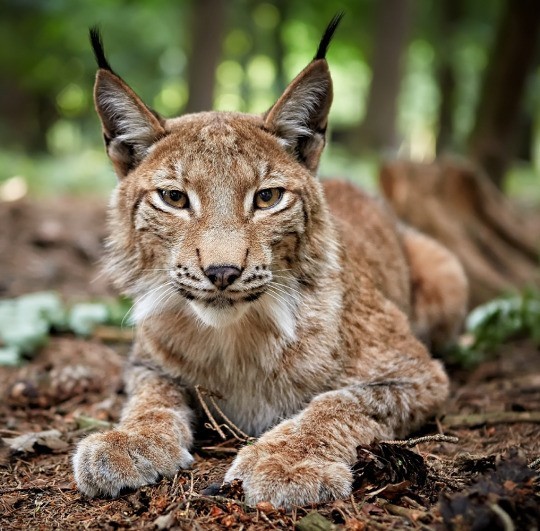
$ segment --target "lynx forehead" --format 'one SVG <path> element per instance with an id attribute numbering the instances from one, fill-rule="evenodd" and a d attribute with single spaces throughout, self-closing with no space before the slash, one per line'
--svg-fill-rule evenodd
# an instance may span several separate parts
<path id="1" fill-rule="evenodd" d="M 101 119 L 106 148 L 119 179 L 110 207 L 106 268 L 119 289 L 133 298 L 137 335 L 126 374 L 127 401 L 118 427 L 107 433 L 93 434 L 80 442 L 73 460 L 76 482 L 84 494 L 116 496 L 124 487 L 135 488 L 192 465 L 193 424 L 205 419 L 195 398 L 197 385 L 215 392 L 215 416 L 260 439 L 240 451 L 224 480 L 242 479 L 247 504 L 265 500 L 284 508 L 349 496 L 357 445 L 402 436 L 436 412 L 448 395 L 448 380 L 440 363 L 432 360 L 422 342 L 438 347 L 454 339 L 465 310 L 468 288 L 460 265 L 448 251 L 432 240 L 396 222 L 391 212 L 381 203 L 346 182 L 321 182 L 316 178 L 332 97 L 332 85 L 325 54 L 340 17 L 336 17 L 326 29 L 314 59 L 291 83 L 272 108 L 259 116 L 211 111 L 165 120 L 149 109 L 108 65 L 98 32 L 92 31 L 92 42 L 99 68 L 95 88 L 96 108 Z"/>

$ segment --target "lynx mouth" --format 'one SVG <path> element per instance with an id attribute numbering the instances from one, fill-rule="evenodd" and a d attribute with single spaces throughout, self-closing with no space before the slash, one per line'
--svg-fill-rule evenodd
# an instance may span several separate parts
<path id="1" fill-rule="evenodd" d="M 240 320 L 248 310 L 251 303 L 259 299 L 266 291 L 266 286 L 261 286 L 247 290 L 235 289 L 228 289 L 221 292 L 217 292 L 213 290 L 203 290 L 190 287 L 183 285 L 176 285 L 178 291 L 183 297 L 189 301 L 189 305 L 195 314 L 205 325 L 217 328 L 222 328 L 230 325 Z"/>
<path id="2" fill-rule="evenodd" d="M 222 297 L 221 300 L 210 303 L 206 301 L 195 300 L 191 301 L 189 305 L 199 319 L 206 325 L 215 328 L 223 328 L 232 324 L 240 320 L 248 310 L 249 304 L 241 301 L 232 301 Z"/>
<path id="3" fill-rule="evenodd" d="M 177 291 L 190 302 L 195 302 L 208 307 L 212 307 L 216 309 L 229 308 L 239 304 L 253 302 L 259 299 L 266 292 L 266 286 L 261 286 L 247 290 L 235 289 L 217 293 L 213 290 L 201 289 L 176 283 L 176 287 Z"/>

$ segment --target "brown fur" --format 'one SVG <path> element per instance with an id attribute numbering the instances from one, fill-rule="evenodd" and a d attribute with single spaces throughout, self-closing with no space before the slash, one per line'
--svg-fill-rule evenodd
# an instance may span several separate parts
<path id="1" fill-rule="evenodd" d="M 111 203 L 107 266 L 119 289 L 135 298 L 134 316 L 139 328 L 126 378 L 129 399 L 118 427 L 111 432 L 91 435 L 80 443 L 73 462 L 78 487 L 89 496 L 117 495 L 123 487 L 139 487 L 191 464 L 192 418 L 197 415 L 192 392 L 196 384 L 220 394 L 219 407 L 243 430 L 261 438 L 240 451 L 225 479 L 241 478 L 248 504 L 264 500 L 286 507 L 348 496 L 356 445 L 404 435 L 437 411 L 448 395 L 448 381 L 440 362 L 433 361 L 412 330 L 416 330 L 426 341 L 449 342 L 459 327 L 467 296 L 459 263 L 438 244 L 401 226 L 383 204 L 343 181 L 322 184 L 315 178 L 331 96 L 331 82 L 325 59 L 316 59 L 300 74 L 270 111 L 262 116 L 209 112 L 159 122 L 112 71 L 102 68 L 97 76 L 96 101 L 120 181 Z M 211 266 L 237 267 L 240 277 L 222 291 L 204 274 Z M 253 207 L 256 192 L 270 188 L 284 189 L 282 198 L 273 208 L 258 210 Z M 175 209 L 164 202 L 157 190 L 182 190 L 190 199 L 190 209 Z M 163 126 L 163 133 L 149 134 Z"/>

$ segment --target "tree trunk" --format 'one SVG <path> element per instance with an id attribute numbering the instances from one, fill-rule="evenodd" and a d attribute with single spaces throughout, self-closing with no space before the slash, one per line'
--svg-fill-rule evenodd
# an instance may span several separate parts
<path id="1" fill-rule="evenodd" d="M 58 118 L 58 112 L 50 95 L 39 92 L 32 93 L 25 88 L 15 79 L 6 78 L 0 80 L 0 115 L 2 119 L 0 126 L 0 136 L 4 139 L 2 148 L 13 148 L 17 149 L 22 147 L 30 153 L 39 153 L 47 151 L 46 133 Z"/>
<path id="2" fill-rule="evenodd" d="M 362 146 L 378 150 L 396 149 L 398 142 L 396 131 L 397 103 L 402 75 L 402 59 L 407 47 L 411 22 L 411 10 L 412 4 L 410 0 L 382 0 L 377 4 L 376 27 L 373 47 L 372 72 L 372 79 L 367 100 L 367 112 L 360 130 L 360 137 Z"/>
<path id="3" fill-rule="evenodd" d="M 505 196 L 499 191 L 485 174 L 466 164 L 444 159 L 438 163 L 426 164 L 398 161 L 386 164 L 381 170 L 380 182 L 383 192 L 401 219 L 444 244 L 460 258 L 468 277 L 471 291 L 470 304 L 475 306 L 505 292 L 540 284 L 539 254 L 540 250 L 540 221 L 532 223 L 519 216 Z"/>
<path id="4" fill-rule="evenodd" d="M 274 42 L 273 57 L 276 68 L 276 79 L 275 83 L 277 95 L 281 95 L 284 91 L 290 81 L 288 80 L 285 72 L 284 63 L 286 52 L 283 34 L 283 21 L 287 21 L 289 10 L 288 8 L 289 4 L 286 0 L 278 0 L 274 2 L 275 7 L 279 10 L 280 16 L 280 21 L 274 31 Z"/>
<path id="5" fill-rule="evenodd" d="M 225 27 L 226 5 L 226 0 L 197 0 L 193 2 L 191 52 L 188 67 L 188 101 L 186 107 L 188 113 L 211 110 L 213 106 L 215 83 L 215 73 L 221 53 L 222 38 Z"/>
<path id="6" fill-rule="evenodd" d="M 439 119 L 439 128 L 436 143 L 436 154 L 454 151 L 454 131 L 453 122 L 456 99 L 456 82 L 454 69 L 451 62 L 452 48 L 456 27 L 462 17 L 463 5 L 462 0 L 441 0 L 440 5 L 440 36 L 438 48 L 439 52 L 439 65 L 437 71 L 437 79 L 440 96 Z"/>
<path id="7" fill-rule="evenodd" d="M 514 154 L 521 105 L 525 89 L 527 76 L 534 63 L 540 28 L 540 2 L 536 0 L 506 0 L 496 37 L 484 80 L 475 125 L 469 141 L 469 157 L 483 168 L 496 186 L 500 188 L 506 171 Z"/>

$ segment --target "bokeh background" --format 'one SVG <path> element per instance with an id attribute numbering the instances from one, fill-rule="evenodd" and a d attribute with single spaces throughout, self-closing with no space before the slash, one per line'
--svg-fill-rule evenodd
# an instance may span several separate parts
<path id="1" fill-rule="evenodd" d="M 491 179 L 506 192 L 540 202 L 540 96 L 539 3 L 535 0 L 350 0 L 346 1 L 310 0 L 152 0 L 0 0 L 0 198 L 9 199 L 24 195 L 105 194 L 114 186 L 115 178 L 102 148 L 99 122 L 93 110 L 92 89 L 95 64 L 88 42 L 88 27 L 99 24 L 113 68 L 155 109 L 166 117 L 210 108 L 263 113 L 276 99 L 285 86 L 311 59 L 323 30 L 336 11 L 346 12 L 328 55 L 335 84 L 335 98 L 331 116 L 331 142 L 321 165 L 321 174 L 346 176 L 372 187 L 381 158 L 396 157 L 427 161 L 442 153 L 453 153 L 476 161 L 486 168 Z"/>
<path id="2" fill-rule="evenodd" d="M 538 483 L 531 478 L 540 463 L 540 0 L 0 0 L 0 495 L 0 529 L 290 528 L 344 524 L 347 529 L 475 528 L 483 521 L 486 529 L 532 529 L 538 527 Z M 99 266 L 106 237 L 106 202 L 117 181 L 102 145 L 101 126 L 93 108 L 92 90 L 96 67 L 88 40 L 88 27 L 99 24 L 112 66 L 148 104 L 167 117 L 211 108 L 259 113 L 268 109 L 293 77 L 312 59 L 325 26 L 340 10 L 346 13 L 327 55 L 336 87 L 330 122 L 330 142 L 321 162 L 321 176 L 345 177 L 382 192 L 400 219 L 445 243 L 461 260 L 471 286 L 470 310 L 457 344 L 443 353 L 455 389 L 443 416 L 421 432 L 457 435 L 459 443 L 423 441 L 421 454 L 413 454 L 403 445 L 359 453 L 355 494 L 351 499 L 317 506 L 316 511 L 294 510 L 293 515 L 260 507 L 254 511 L 238 500 L 237 488 L 206 497 L 205 489 L 220 484 L 238 446 L 238 440 L 202 442 L 193 470 L 114 499 L 86 499 L 74 488 L 71 459 L 80 436 L 117 423 L 124 400 L 120 373 L 134 336 L 129 314 L 134 302 L 121 298 Z M 404 472 L 408 480 L 396 483 Z"/>

